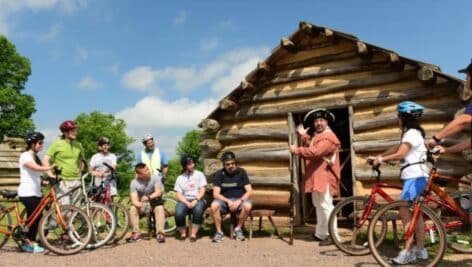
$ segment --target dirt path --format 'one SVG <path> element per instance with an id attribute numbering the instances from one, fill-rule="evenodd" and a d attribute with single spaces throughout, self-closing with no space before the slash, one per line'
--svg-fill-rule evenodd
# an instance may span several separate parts
<path id="1" fill-rule="evenodd" d="M 208 237 L 204 237 L 193 243 L 167 238 L 166 244 L 159 244 L 153 240 L 145 240 L 130 244 L 122 243 L 113 247 L 108 247 L 92 251 L 86 251 L 77 255 L 62 257 L 48 254 L 42 255 L 34 255 L 26 253 L 19 253 L 12 245 L 0 250 L 0 267 L 15 266 L 85 266 L 89 267 L 98 266 L 320 266 L 324 267 L 335 266 L 378 266 L 371 256 L 354 257 L 345 255 L 337 250 L 335 246 L 320 247 L 306 235 L 303 239 L 296 238 L 294 246 L 289 245 L 284 241 L 276 238 L 266 237 L 254 238 L 250 241 L 239 242 L 226 238 L 223 242 L 218 244 L 212 243 Z M 472 266 L 472 255 L 455 255 L 444 260 L 441 266 Z"/>

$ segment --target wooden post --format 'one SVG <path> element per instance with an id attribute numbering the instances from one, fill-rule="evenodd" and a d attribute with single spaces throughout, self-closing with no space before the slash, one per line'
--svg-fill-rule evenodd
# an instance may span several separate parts
<path id="1" fill-rule="evenodd" d="M 467 101 L 472 98 L 472 91 L 466 84 L 462 83 L 458 86 L 457 90 L 458 96 L 459 94 L 459 99 L 462 101 Z"/>
<path id="2" fill-rule="evenodd" d="M 292 53 L 293 53 L 297 52 L 297 48 L 296 46 L 290 39 L 286 38 L 282 38 L 280 42 L 280 46 L 286 50 Z"/>
<path id="3" fill-rule="evenodd" d="M 224 110 L 233 111 L 237 109 L 238 108 L 238 104 L 235 102 L 227 98 L 226 98 L 222 100 L 219 105 L 220 109 Z"/>
<path id="4" fill-rule="evenodd" d="M 299 171 L 297 167 L 299 160 L 298 156 L 294 155 L 290 152 L 290 173 L 292 189 L 291 190 L 291 227 L 293 227 L 293 224 L 298 225 L 302 224 L 302 217 L 300 213 L 300 196 L 299 187 L 298 180 L 299 182 L 298 175 Z M 287 121 L 289 129 L 288 135 L 289 139 L 289 145 L 294 145 L 298 146 L 298 138 L 295 132 L 295 125 L 293 117 L 291 111 L 288 114 L 288 121 Z M 291 235 L 291 239 L 293 238 Z M 293 245 L 293 239 L 292 242 Z"/>

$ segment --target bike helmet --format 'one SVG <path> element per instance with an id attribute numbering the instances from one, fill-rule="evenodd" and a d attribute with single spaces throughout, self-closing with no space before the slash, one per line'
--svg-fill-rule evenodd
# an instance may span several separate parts
<path id="1" fill-rule="evenodd" d="M 108 138 L 106 137 L 100 137 L 98 141 L 97 142 L 98 146 L 101 146 L 105 144 L 110 144 L 110 142 Z"/>
<path id="2" fill-rule="evenodd" d="M 72 120 L 67 120 L 61 123 L 59 128 L 61 132 L 64 132 L 62 133 L 75 129 L 76 127 L 76 123 Z"/>
<path id="3" fill-rule="evenodd" d="M 423 112 L 424 108 L 423 106 L 411 101 L 404 101 L 400 103 L 399 103 L 397 107 L 398 114 L 399 113 L 403 115 L 409 115 L 416 118 L 421 117 Z"/>
<path id="4" fill-rule="evenodd" d="M 25 139 L 26 144 L 29 145 L 33 144 L 37 142 L 45 139 L 45 136 L 40 132 L 29 132 L 31 133 L 27 133 Z"/>
<path id="5" fill-rule="evenodd" d="M 223 153 L 221 157 L 221 160 L 224 164 L 226 161 L 235 160 L 236 160 L 236 157 L 234 153 L 230 151 L 227 151 Z"/>
<path id="6" fill-rule="evenodd" d="M 153 139 L 154 139 L 152 135 L 151 134 L 147 134 L 143 136 L 142 141 L 143 144 L 146 144 L 147 141 Z"/>
<path id="7" fill-rule="evenodd" d="M 191 155 L 187 154 L 183 154 L 185 155 L 182 155 L 180 162 L 183 169 L 185 170 L 186 167 L 189 163 L 194 162 L 194 161 Z"/>

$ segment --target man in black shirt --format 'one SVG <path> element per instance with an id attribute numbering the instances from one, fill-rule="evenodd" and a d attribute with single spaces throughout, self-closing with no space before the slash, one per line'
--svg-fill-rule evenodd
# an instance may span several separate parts
<path id="1" fill-rule="evenodd" d="M 224 237 L 221 227 L 221 223 L 222 219 L 221 215 L 230 212 L 240 212 L 239 219 L 237 225 L 235 226 L 233 235 L 238 240 L 242 242 L 245 238 L 242 231 L 243 224 L 251 212 L 252 204 L 250 197 L 252 192 L 252 188 L 249 179 L 245 170 L 236 166 L 236 159 L 233 152 L 228 151 L 223 154 L 221 158 L 224 168 L 216 173 L 215 176 L 213 186 L 213 194 L 214 200 L 211 205 L 212 214 L 216 229 L 216 232 L 213 238 L 213 242 L 221 242 Z"/>

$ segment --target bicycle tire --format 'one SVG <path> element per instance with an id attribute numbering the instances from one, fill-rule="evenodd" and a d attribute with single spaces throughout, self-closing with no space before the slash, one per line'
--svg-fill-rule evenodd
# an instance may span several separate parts
<path id="1" fill-rule="evenodd" d="M 456 252 L 461 253 L 472 253 L 472 236 L 470 230 L 470 224 L 462 222 L 461 218 L 455 214 L 444 208 L 444 206 L 440 205 L 437 211 L 437 215 L 444 224 L 448 224 L 448 227 L 445 226 L 447 241 L 449 247 Z M 457 203 L 461 203 L 461 200 L 468 202 L 470 196 L 468 192 L 456 192 L 451 194 L 451 196 Z"/>
<path id="2" fill-rule="evenodd" d="M 176 224 L 174 215 L 175 213 L 175 207 L 177 203 L 175 199 L 171 198 L 163 198 L 164 200 L 164 211 L 165 215 L 164 232 L 167 234 L 173 232 L 176 228 Z"/>
<path id="3" fill-rule="evenodd" d="M 116 223 L 117 221 L 114 238 L 113 238 L 107 243 L 110 244 L 116 243 L 123 239 L 126 235 L 130 226 L 130 217 L 128 209 L 123 205 L 119 203 L 114 202 L 110 202 L 109 205 L 113 212 L 116 218 Z"/>
<path id="4" fill-rule="evenodd" d="M 92 238 L 87 247 L 89 249 L 94 249 L 99 248 L 105 245 L 112 240 L 113 240 L 115 233 L 117 222 L 116 217 L 111 209 L 105 205 L 100 203 L 94 202 L 90 202 L 89 213 L 89 217 L 92 223 L 93 231 Z M 83 210 L 86 207 L 82 207 Z"/>
<path id="5" fill-rule="evenodd" d="M 378 220 L 386 217 L 399 216 L 398 208 L 408 208 L 411 210 L 414 204 L 406 201 L 394 201 L 382 207 L 373 217 L 369 227 L 369 247 L 373 256 L 380 265 L 385 266 L 391 266 L 391 261 L 401 250 L 405 248 L 405 241 L 403 238 L 403 234 L 400 235 L 402 239 L 392 241 L 391 243 L 389 238 L 384 238 L 380 244 L 376 244 L 374 237 L 375 226 Z M 429 232 L 425 232 L 424 238 L 425 247 L 428 250 L 429 258 L 425 260 L 417 261 L 421 262 L 421 266 L 437 266 L 437 265 L 443 257 L 446 250 L 446 237 L 445 230 L 440 220 L 435 213 L 435 212 L 425 205 L 421 204 L 419 216 L 422 216 L 425 226 L 431 230 Z M 395 241 L 399 243 L 395 245 Z"/>
<path id="6" fill-rule="evenodd" d="M 56 219 L 58 215 L 54 207 L 48 210 L 44 215 L 40 221 L 38 230 L 41 243 L 48 250 L 59 255 L 71 255 L 79 252 L 87 246 L 92 237 L 92 224 L 86 213 L 79 208 L 71 205 L 61 205 L 60 208 L 63 219 L 66 223 L 67 229 L 63 229 Z M 57 240 L 51 239 L 56 235 Z"/>
<path id="7" fill-rule="evenodd" d="M 350 255 L 359 256 L 370 254 L 370 250 L 368 246 L 368 227 L 370 219 L 367 219 L 362 225 L 358 225 L 356 222 L 363 214 L 363 210 L 368 206 L 370 197 L 365 196 L 355 196 L 344 199 L 336 205 L 331 214 L 328 222 L 329 232 L 332 240 L 338 249 Z M 381 232 L 381 236 L 378 241 L 381 242 L 387 231 L 387 226 L 386 221 L 383 222 Z M 338 218 L 342 217 L 346 218 L 344 222 L 340 224 Z M 375 212 L 374 208 L 368 216 L 371 217 Z M 335 227 L 336 220 L 338 222 L 337 228 L 338 230 L 336 234 Z M 347 216 L 343 215 L 347 213 L 349 214 Z"/>
<path id="8" fill-rule="evenodd" d="M 11 216 L 4 206 L 0 205 L 0 230 L 4 232 L 11 232 L 12 228 L 12 221 Z M 9 239 L 10 235 L 0 232 L 0 248 L 4 246 Z"/>

